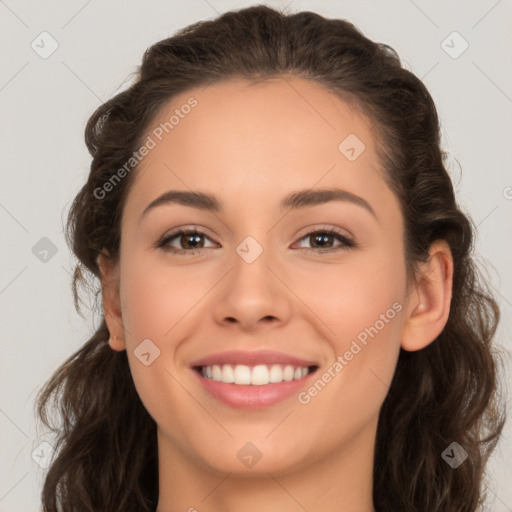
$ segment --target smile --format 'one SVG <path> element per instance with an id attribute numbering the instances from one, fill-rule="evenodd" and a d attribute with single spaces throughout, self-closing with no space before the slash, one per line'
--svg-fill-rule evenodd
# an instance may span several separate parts
<path id="1" fill-rule="evenodd" d="M 249 351 L 233 350 L 209 355 L 191 362 L 190 367 L 199 382 L 200 387 L 206 395 L 217 402 L 233 408 L 254 410 L 269 407 L 296 395 L 307 386 L 313 375 L 319 367 L 319 363 L 313 360 L 300 358 L 294 355 L 269 350 Z"/>
<path id="2" fill-rule="evenodd" d="M 316 368 L 313 366 L 300 366 L 273 364 L 271 365 L 260 364 L 255 366 L 250 366 L 242 364 L 222 364 L 200 366 L 197 369 L 202 377 L 218 382 L 243 386 L 262 386 L 270 384 L 276 384 L 284 382 L 289 382 L 302 379 Z"/>

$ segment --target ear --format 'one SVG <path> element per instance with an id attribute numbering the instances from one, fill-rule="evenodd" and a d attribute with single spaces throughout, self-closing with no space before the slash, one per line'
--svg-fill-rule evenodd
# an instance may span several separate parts
<path id="1" fill-rule="evenodd" d="M 449 316 L 452 293 L 453 269 L 453 260 L 450 248 L 444 240 L 440 240 L 433 243 L 430 248 L 428 261 L 420 264 L 417 282 L 409 295 L 407 303 L 407 315 L 404 326 L 401 345 L 404 350 L 415 351 L 424 348 L 436 339 L 445 327 Z"/>
<path id="2" fill-rule="evenodd" d="M 125 349 L 124 335 L 119 295 L 119 266 L 118 262 L 114 262 L 112 258 L 104 253 L 100 253 L 98 257 L 98 264 L 100 269 L 104 315 L 110 334 L 109 344 L 113 350 L 120 351 Z"/>

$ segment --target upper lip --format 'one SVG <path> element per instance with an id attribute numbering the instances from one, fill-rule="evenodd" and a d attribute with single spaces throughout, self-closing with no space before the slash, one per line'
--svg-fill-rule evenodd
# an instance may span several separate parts
<path id="1" fill-rule="evenodd" d="M 191 367 L 209 366 L 227 364 L 241 364 L 249 366 L 279 364 L 306 367 L 313 366 L 317 366 L 316 362 L 296 357 L 292 355 L 279 352 L 266 350 L 256 351 L 247 351 L 234 350 L 211 354 L 195 361 L 191 363 Z"/>

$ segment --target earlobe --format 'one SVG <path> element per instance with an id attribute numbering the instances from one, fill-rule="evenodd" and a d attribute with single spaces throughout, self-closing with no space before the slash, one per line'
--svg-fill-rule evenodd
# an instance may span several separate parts
<path id="1" fill-rule="evenodd" d="M 415 287 L 408 300 L 407 315 L 404 326 L 401 345 L 404 350 L 411 351 L 420 350 L 434 341 L 443 330 L 448 320 L 452 293 L 453 271 L 453 261 L 449 245 L 444 241 L 440 240 L 433 243 L 429 251 L 429 260 L 425 263 L 421 263 L 417 280 Z"/>
<path id="2" fill-rule="evenodd" d="M 98 257 L 98 264 L 100 271 L 100 276 L 102 291 L 102 296 L 104 315 L 110 335 L 109 344 L 113 350 L 120 351 L 126 349 L 123 334 L 123 327 L 119 296 L 119 265 L 112 260 L 107 254 L 100 253 Z"/>
<path id="3" fill-rule="evenodd" d="M 119 338 L 116 336 L 111 336 L 109 339 L 109 344 L 112 349 L 116 351 L 121 351 L 125 350 L 126 347 L 123 338 Z"/>

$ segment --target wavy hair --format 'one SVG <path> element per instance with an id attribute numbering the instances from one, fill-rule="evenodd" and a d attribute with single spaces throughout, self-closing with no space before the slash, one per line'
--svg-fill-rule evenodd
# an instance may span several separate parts
<path id="1" fill-rule="evenodd" d="M 138 149 L 152 119 L 174 96 L 189 89 L 235 78 L 254 80 L 291 75 L 314 81 L 355 107 L 372 121 L 380 158 L 386 170 L 385 178 L 400 201 L 404 222 L 404 242 L 408 275 L 413 280 L 417 263 L 426 260 L 431 243 L 440 239 L 448 242 L 454 261 L 453 293 L 448 321 L 438 338 L 426 348 L 411 353 L 401 349 L 389 392 L 380 410 L 374 462 L 373 499 L 378 512 L 474 512 L 485 499 L 485 465 L 500 436 L 506 418 L 499 386 L 499 352 L 493 341 L 499 317 L 498 305 L 480 273 L 474 256 L 474 224 L 458 206 L 445 164 L 447 156 L 440 146 L 440 126 L 433 99 L 420 79 L 403 67 L 396 52 L 387 45 L 370 40 L 349 21 L 326 18 L 311 12 L 286 13 L 261 5 L 224 13 L 215 19 L 196 23 L 147 48 L 132 84 L 96 109 L 85 128 L 85 140 L 92 159 L 88 179 L 73 201 L 67 221 L 67 242 L 78 259 L 73 280 L 74 303 L 80 313 L 80 286 L 85 284 L 99 295 L 97 254 L 105 250 L 114 258 L 119 258 L 121 214 L 136 168 L 100 201 L 95 194 Z M 42 500 L 44 512 L 152 511 L 158 503 L 158 466 L 156 424 L 142 404 L 134 386 L 126 353 L 110 349 L 108 328 L 103 317 L 93 336 L 58 368 L 37 395 L 37 417 L 55 436 L 55 456 L 43 481 Z M 468 453 L 468 460 L 454 470 L 440 456 L 454 440 Z"/>

